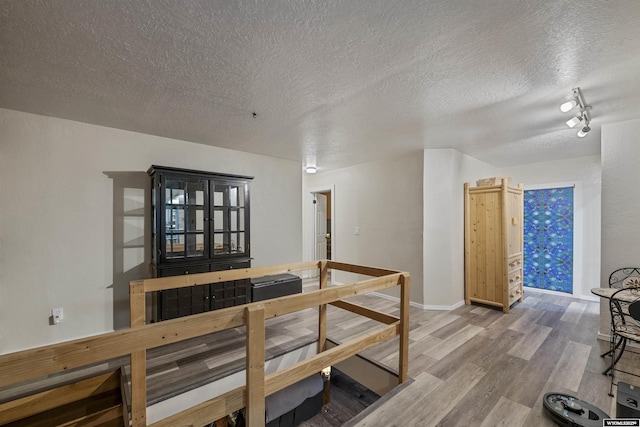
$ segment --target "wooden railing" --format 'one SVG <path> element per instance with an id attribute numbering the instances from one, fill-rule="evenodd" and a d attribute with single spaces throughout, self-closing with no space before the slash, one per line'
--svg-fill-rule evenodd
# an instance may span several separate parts
<path id="1" fill-rule="evenodd" d="M 246 325 L 246 385 L 235 389 L 154 423 L 152 427 L 200 426 L 221 418 L 232 412 L 246 407 L 247 422 L 248 426 L 265 426 L 265 397 L 329 366 L 344 360 L 383 341 L 399 336 L 399 361 L 398 372 L 399 384 L 407 380 L 408 360 L 409 295 L 409 273 L 324 260 L 267 267 L 234 270 L 134 281 L 130 285 L 131 328 L 0 356 L 0 387 L 127 355 L 131 355 L 131 426 L 136 427 L 146 426 L 146 351 L 152 348 L 227 329 Z M 319 290 L 237 306 L 151 324 L 145 324 L 145 294 L 149 292 L 314 269 L 319 269 Z M 306 309 L 319 306 L 318 353 L 314 356 L 284 369 L 265 376 L 265 319 Z M 325 351 L 327 303 L 369 318 L 386 325 Z M 400 285 L 400 317 L 394 316 L 348 302 L 342 299 L 388 288 Z M 345 271 L 374 277 L 347 285 L 327 287 L 327 269 Z"/>

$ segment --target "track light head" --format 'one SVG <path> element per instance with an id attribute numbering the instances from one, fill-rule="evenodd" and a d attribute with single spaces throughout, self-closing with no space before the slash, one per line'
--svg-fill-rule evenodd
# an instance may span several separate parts
<path id="1" fill-rule="evenodd" d="M 587 125 L 583 127 L 580 131 L 577 132 L 577 136 L 581 138 L 585 137 L 591 129 L 589 125 L 587 123 Z"/>
<path id="2" fill-rule="evenodd" d="M 590 112 L 591 106 L 586 104 L 580 87 L 575 87 L 571 92 L 572 99 L 561 104 L 560 109 L 563 112 L 568 112 L 577 107 L 579 107 L 580 112 L 566 122 L 567 126 L 573 128 L 579 124 L 584 126 L 578 131 L 577 136 L 581 138 L 585 137 L 591 129 L 590 126 L 591 119 Z"/>
<path id="3" fill-rule="evenodd" d="M 566 122 L 567 126 L 568 126 L 571 128 L 575 127 L 577 125 L 583 121 L 584 119 L 582 115 L 578 115 L 576 116 L 575 116 Z"/>
<path id="4" fill-rule="evenodd" d="M 573 99 L 568 101 L 562 104 L 561 103 L 560 109 L 561 111 L 566 113 L 574 108 L 578 105 L 578 102 L 576 98 Z"/>

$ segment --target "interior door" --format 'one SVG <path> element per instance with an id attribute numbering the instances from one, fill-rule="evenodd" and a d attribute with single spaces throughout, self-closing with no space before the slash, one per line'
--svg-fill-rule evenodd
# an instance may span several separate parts
<path id="1" fill-rule="evenodd" d="M 315 219 L 315 260 L 327 259 L 327 242 L 326 238 L 327 230 L 327 196 L 320 193 L 314 193 Z"/>
<path id="2" fill-rule="evenodd" d="M 573 270 L 574 250 L 573 246 L 574 232 L 574 200 L 573 187 L 554 188 L 533 190 L 524 190 L 524 241 L 523 272 L 524 286 L 573 294 Z"/>

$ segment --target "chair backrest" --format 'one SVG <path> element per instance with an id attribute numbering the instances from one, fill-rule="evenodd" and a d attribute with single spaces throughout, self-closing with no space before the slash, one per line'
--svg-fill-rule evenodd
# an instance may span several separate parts
<path id="1" fill-rule="evenodd" d="M 620 289 L 630 287 L 640 287 L 640 267 L 624 267 L 616 270 L 610 274 L 609 279 L 609 288 L 618 288 Z"/>
<path id="2" fill-rule="evenodd" d="M 622 306 L 628 306 L 628 303 L 625 303 L 617 298 L 617 295 L 625 290 L 621 288 L 614 293 L 609 300 L 610 315 L 612 327 L 612 330 L 616 330 L 615 325 L 620 324 L 626 324 L 624 317 L 625 313 Z"/>

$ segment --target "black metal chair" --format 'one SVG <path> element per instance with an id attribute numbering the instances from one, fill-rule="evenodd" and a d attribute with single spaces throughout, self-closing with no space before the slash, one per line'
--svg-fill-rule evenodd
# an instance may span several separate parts
<path id="1" fill-rule="evenodd" d="M 612 288 L 621 289 L 629 287 L 640 287 L 640 267 L 625 267 L 617 269 L 610 274 L 608 281 L 609 287 Z M 600 355 L 602 357 L 609 356 L 612 352 L 611 348 Z M 616 349 L 622 344 L 622 340 L 620 340 L 614 344 Z M 608 374 L 610 370 L 610 366 L 602 372 L 604 375 Z"/>
<path id="2" fill-rule="evenodd" d="M 612 288 L 618 288 L 618 289 L 635 286 L 636 287 L 640 287 L 640 267 L 626 267 L 615 270 L 611 273 L 609 277 L 609 287 Z"/>
<path id="3" fill-rule="evenodd" d="M 604 373 L 611 375 L 611 382 L 609 396 L 613 396 L 612 390 L 613 390 L 615 371 L 623 372 L 632 375 L 639 375 L 631 372 L 624 371 L 616 367 L 627 347 L 628 341 L 636 342 L 640 344 L 640 287 L 632 286 L 621 288 L 613 294 L 609 302 L 611 318 L 611 330 L 610 345 L 611 365 Z"/>

